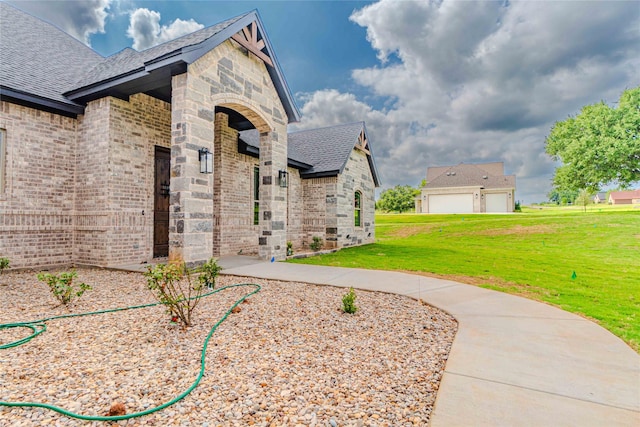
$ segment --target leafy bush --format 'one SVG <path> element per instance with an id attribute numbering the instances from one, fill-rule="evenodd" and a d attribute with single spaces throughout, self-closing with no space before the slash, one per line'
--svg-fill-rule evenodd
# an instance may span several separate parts
<path id="1" fill-rule="evenodd" d="M 313 242 L 309 244 L 310 248 L 314 251 L 317 251 L 321 249 L 322 245 L 322 238 L 317 236 L 313 236 Z"/>
<path id="2" fill-rule="evenodd" d="M 77 272 L 73 270 L 70 272 L 63 272 L 59 274 L 41 273 L 36 276 L 41 281 L 45 282 L 49 287 L 50 291 L 59 302 L 64 305 L 68 304 L 73 298 L 82 296 L 86 290 L 92 290 L 91 286 L 84 283 L 75 284 L 74 280 L 77 276 Z"/>
<path id="3" fill-rule="evenodd" d="M 148 271 L 144 274 L 147 279 L 147 286 L 159 302 L 165 305 L 172 319 L 177 319 L 185 326 L 191 326 L 192 315 L 200 300 L 206 288 L 213 288 L 215 284 L 215 279 L 221 269 L 213 258 L 194 271 L 189 270 L 185 263 L 179 264 L 160 264 L 148 267 Z M 201 273 L 194 281 L 192 274 Z"/>
<path id="4" fill-rule="evenodd" d="M 345 313 L 354 314 L 358 309 L 355 304 L 355 301 L 357 297 L 353 288 L 352 287 L 348 290 L 350 291 L 344 295 L 343 294 L 342 301 L 343 306 L 342 308 Z"/>
<path id="5" fill-rule="evenodd" d="M 9 267 L 9 259 L 4 257 L 0 257 L 0 274 L 6 269 Z"/>
<path id="6" fill-rule="evenodd" d="M 289 256 L 293 255 L 293 245 L 291 241 L 287 241 L 287 256 Z"/>
<path id="7" fill-rule="evenodd" d="M 211 289 L 215 289 L 215 280 L 219 273 L 222 269 L 214 258 L 210 259 L 197 270 L 200 271 L 200 275 L 198 279 L 201 284 Z"/>
<path id="8" fill-rule="evenodd" d="M 515 206 L 514 211 L 517 212 L 522 212 L 521 207 L 520 201 L 516 201 L 515 204 Z"/>

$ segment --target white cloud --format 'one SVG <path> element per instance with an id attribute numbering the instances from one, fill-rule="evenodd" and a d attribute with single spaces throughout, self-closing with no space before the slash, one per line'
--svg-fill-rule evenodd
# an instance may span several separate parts
<path id="1" fill-rule="evenodd" d="M 550 188 L 550 181 L 555 165 L 544 152 L 544 140 L 554 122 L 578 112 L 581 106 L 601 101 L 615 102 L 625 88 L 637 86 L 640 73 L 640 9 L 631 2 L 515 2 L 405 1 L 382 0 L 354 12 L 350 20 L 366 28 L 368 39 L 381 61 L 376 66 L 352 71 L 353 80 L 376 95 L 392 99 L 389 110 L 378 111 L 351 95 L 329 89 L 304 96 L 302 127 L 314 127 L 359 120 L 366 120 L 384 187 L 400 184 L 417 184 L 424 176 L 427 166 L 504 160 L 507 173 L 516 173 L 518 180 L 517 197 L 528 202 L 543 201 Z"/>
<path id="2" fill-rule="evenodd" d="M 90 39 L 91 35 L 105 32 L 105 22 L 109 15 L 108 11 L 111 4 L 111 0 L 87 0 L 74 2 L 73 7 L 69 7 L 65 2 L 51 1 L 40 1 L 17 2 L 17 1 L 10 2 L 19 8 L 36 16 L 44 16 L 47 21 L 55 25 L 75 38 L 90 46 Z"/>
<path id="3" fill-rule="evenodd" d="M 161 16 L 159 12 L 154 11 L 144 8 L 139 8 L 130 13 L 130 23 L 127 32 L 127 36 L 133 39 L 133 43 L 132 47 L 137 50 L 143 50 L 204 28 L 204 25 L 198 23 L 192 19 L 186 20 L 177 19 L 168 25 L 160 25 Z"/>

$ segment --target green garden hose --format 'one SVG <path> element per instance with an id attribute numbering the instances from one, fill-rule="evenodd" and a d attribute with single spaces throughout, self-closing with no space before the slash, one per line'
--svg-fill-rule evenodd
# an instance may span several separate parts
<path id="1" fill-rule="evenodd" d="M 201 354 L 201 365 L 199 374 L 190 387 L 171 400 L 156 407 L 139 412 L 124 415 L 112 416 L 95 416 L 78 414 L 53 405 L 34 402 L 14 402 L 0 401 L 0 406 L 13 407 L 37 407 L 51 410 L 72 418 L 91 421 L 113 421 L 124 420 L 151 414 L 170 406 L 181 400 L 189 394 L 198 386 L 205 372 L 205 358 L 208 344 L 211 337 L 217 329 L 226 319 L 232 311 L 236 307 L 246 299 L 260 291 L 262 286 L 255 284 L 235 284 L 220 288 L 195 298 L 202 298 L 230 288 L 249 286 L 256 288 L 236 301 L 216 323 L 209 332 L 205 340 Z M 19 327 L 31 329 L 32 334 L 25 338 L 0 346 L 0 349 L 7 349 L 24 344 L 45 331 L 47 321 L 58 319 L 94 315 L 161 305 L 162 303 L 149 304 L 83 313 L 56 316 L 30 322 L 0 324 L 0 330 Z"/>

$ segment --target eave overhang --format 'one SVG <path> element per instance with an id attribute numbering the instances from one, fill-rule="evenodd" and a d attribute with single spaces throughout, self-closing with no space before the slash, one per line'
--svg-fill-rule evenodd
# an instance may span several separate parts
<path id="1" fill-rule="evenodd" d="M 17 90 L 4 86 L 0 86 L 0 100 L 14 103 L 20 105 L 53 113 L 68 117 L 77 118 L 77 114 L 84 114 L 84 106 L 74 103 L 67 103 L 49 99 Z"/>
<path id="2" fill-rule="evenodd" d="M 140 92 L 148 93 L 166 101 L 170 102 L 171 77 L 186 72 L 188 65 L 194 62 L 247 26 L 255 22 L 264 42 L 266 50 L 274 65 L 264 64 L 273 82 L 287 115 L 288 123 L 298 122 L 300 118 L 300 113 L 294 101 L 270 42 L 267 36 L 257 10 L 254 10 L 209 38 L 197 44 L 183 47 L 144 63 L 143 67 L 137 69 L 97 83 L 66 92 L 64 96 L 75 102 L 84 104 L 88 101 L 106 96 L 115 96 L 121 98 Z"/>

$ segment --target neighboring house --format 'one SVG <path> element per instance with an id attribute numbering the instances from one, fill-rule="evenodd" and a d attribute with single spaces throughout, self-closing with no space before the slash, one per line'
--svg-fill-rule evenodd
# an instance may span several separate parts
<path id="1" fill-rule="evenodd" d="M 420 195 L 415 198 L 416 213 L 450 213 L 513 212 L 515 207 L 515 175 L 504 175 L 504 166 L 502 162 L 480 164 L 466 164 L 462 163 L 452 166 L 431 167 L 427 168 L 426 186 L 420 189 Z"/>
<path id="2" fill-rule="evenodd" d="M 299 114 L 256 10 L 140 52 L 127 48 L 106 58 L 56 28 L 1 1 L 0 20 L 0 256 L 10 257 L 12 267 L 76 264 L 107 266 L 148 262 L 156 256 L 198 265 L 211 257 L 237 253 L 255 254 L 265 259 L 284 259 L 289 240 L 297 250 L 307 247 L 315 235 L 323 239 L 326 247 L 341 247 L 374 242 L 375 187 L 380 183 L 363 122 L 287 134 L 287 124 L 299 121 Z"/>
<path id="3" fill-rule="evenodd" d="M 614 191 L 610 192 L 609 197 L 609 204 L 617 205 L 628 204 L 640 204 L 640 189 L 636 190 L 622 191 Z"/>
<path id="4" fill-rule="evenodd" d="M 600 192 L 596 193 L 593 199 L 593 201 L 595 204 L 606 203 L 607 201 L 606 192 Z"/>

